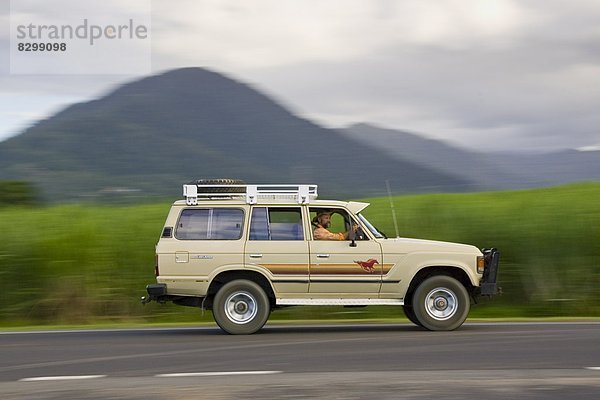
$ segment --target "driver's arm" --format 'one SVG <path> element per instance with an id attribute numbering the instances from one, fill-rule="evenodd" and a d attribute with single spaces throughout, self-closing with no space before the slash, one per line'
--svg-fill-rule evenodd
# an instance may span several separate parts
<path id="1" fill-rule="evenodd" d="M 314 230 L 314 239 L 317 240 L 346 240 L 347 237 L 347 233 L 333 233 L 324 228 L 320 227 L 319 227 Z"/>

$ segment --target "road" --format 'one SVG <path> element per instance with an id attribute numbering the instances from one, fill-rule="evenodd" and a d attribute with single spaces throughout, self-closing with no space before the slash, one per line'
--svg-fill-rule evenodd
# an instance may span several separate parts
<path id="1" fill-rule="evenodd" d="M 426 399 L 434 397 L 464 399 L 504 399 L 508 398 L 557 399 L 600 399 L 600 323 L 545 323 L 467 324 L 455 332 L 428 332 L 407 324 L 384 325 L 290 326 L 268 326 L 259 334 L 247 336 L 229 336 L 214 328 L 145 329 L 0 333 L 0 396 L 3 400 L 32 398 L 39 399 L 164 399 L 211 398 L 216 399 L 260 398 L 391 399 L 397 398 Z"/>

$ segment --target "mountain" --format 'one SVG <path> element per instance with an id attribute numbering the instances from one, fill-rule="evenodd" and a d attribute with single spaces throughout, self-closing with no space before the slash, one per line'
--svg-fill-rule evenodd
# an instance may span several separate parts
<path id="1" fill-rule="evenodd" d="M 382 128 L 365 123 L 353 125 L 339 132 L 349 137 L 399 160 L 404 160 L 442 172 L 461 177 L 473 183 L 473 188 L 486 189 L 514 189 L 562 184 L 576 181 L 593 180 L 600 180 L 600 151 L 583 152 L 574 150 L 567 150 L 544 154 L 498 153 L 486 153 L 471 151 L 455 147 L 441 141 L 433 140 L 403 131 Z"/>
<path id="2" fill-rule="evenodd" d="M 199 68 L 183 68 L 128 83 L 99 99 L 73 105 L 0 144 L 0 179 L 33 181 L 50 201 L 59 201 L 124 194 L 144 197 L 181 195 L 181 184 L 194 179 L 219 177 L 238 178 L 254 183 L 319 183 L 320 194 L 352 197 L 356 198 L 385 193 L 385 179 L 395 192 L 454 191 L 473 188 L 473 181 L 456 174 L 398 158 L 363 143 L 336 130 L 326 129 L 296 116 L 270 98 L 249 86 L 214 72 Z"/>
<path id="3" fill-rule="evenodd" d="M 526 171 L 528 175 L 532 180 L 528 186 L 553 185 L 558 185 L 578 181 L 600 181 L 600 151 L 591 151 L 563 150 L 550 153 L 540 154 L 531 154 L 525 155 L 521 154 L 499 153 L 489 154 L 490 160 L 510 172 L 517 174 Z"/>
<path id="4" fill-rule="evenodd" d="M 354 125 L 339 131 L 349 138 L 359 141 L 365 145 L 375 148 L 394 158 L 404 160 L 457 176 L 460 176 L 473 183 L 474 188 L 485 189 L 527 187 L 519 185 L 520 176 L 502 169 L 488 159 L 487 155 L 451 146 L 445 142 L 429 139 L 410 133 L 397 130 L 381 128 L 374 125 L 362 123 Z"/>

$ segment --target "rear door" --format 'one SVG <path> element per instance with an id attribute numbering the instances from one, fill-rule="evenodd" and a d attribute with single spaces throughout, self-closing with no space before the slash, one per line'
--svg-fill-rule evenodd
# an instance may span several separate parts
<path id="1" fill-rule="evenodd" d="M 258 269 L 270 278 L 278 296 L 283 296 L 304 293 L 308 293 L 308 275 L 309 269 L 308 242 L 302 220 L 303 212 L 302 207 L 258 206 L 252 206 L 249 232 L 245 250 L 245 264 L 247 268 Z"/>

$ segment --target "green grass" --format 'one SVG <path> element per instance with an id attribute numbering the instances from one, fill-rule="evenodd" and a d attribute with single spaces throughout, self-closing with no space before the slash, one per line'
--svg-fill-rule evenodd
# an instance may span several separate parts
<path id="1" fill-rule="evenodd" d="M 202 316 L 199 310 L 175 305 L 139 304 L 145 284 L 153 282 L 154 247 L 170 206 L 169 201 L 161 204 L 129 206 L 64 205 L 38 208 L 26 207 L 0 207 L 0 275 L 3 285 L 0 295 L 0 323 L 3 327 L 54 324 L 131 324 L 196 322 L 209 323 L 212 319 L 209 311 Z M 472 308 L 471 318 L 560 317 L 600 317 L 600 183 L 589 183 L 533 190 L 464 194 L 448 194 L 400 196 L 393 198 L 401 236 L 469 243 L 481 247 L 497 247 L 502 252 L 499 278 L 505 294 Z M 274 312 L 273 321 L 294 320 L 376 320 L 402 318 L 401 310 L 393 307 L 375 307 L 363 309 L 324 308 L 298 307 Z M 364 213 L 370 220 L 390 236 L 395 236 L 388 198 L 366 199 L 372 204 Z"/>

